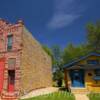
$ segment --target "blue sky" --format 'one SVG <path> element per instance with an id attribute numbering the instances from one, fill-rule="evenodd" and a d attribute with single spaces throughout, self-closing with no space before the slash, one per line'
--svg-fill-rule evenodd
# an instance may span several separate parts
<path id="1" fill-rule="evenodd" d="M 76 45 L 78 45 L 85 42 L 86 40 L 86 25 L 88 22 L 92 22 L 94 23 L 98 20 L 100 20 L 100 0 L 0 0 L 0 18 L 3 18 L 8 20 L 9 21 L 14 23 L 15 22 L 20 19 L 24 20 L 24 22 L 26 26 L 33 35 L 40 43 L 50 46 L 54 45 L 58 45 L 64 48 L 67 44 L 72 43 Z"/>

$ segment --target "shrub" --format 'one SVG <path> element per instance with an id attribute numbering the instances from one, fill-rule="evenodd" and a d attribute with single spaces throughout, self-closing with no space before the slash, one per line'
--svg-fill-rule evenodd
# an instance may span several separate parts
<path id="1" fill-rule="evenodd" d="M 100 100 L 100 94 L 98 93 L 90 93 L 88 96 L 90 100 Z"/>

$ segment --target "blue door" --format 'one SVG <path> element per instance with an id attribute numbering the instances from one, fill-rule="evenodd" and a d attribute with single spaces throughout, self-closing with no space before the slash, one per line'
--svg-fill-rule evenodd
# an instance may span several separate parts
<path id="1" fill-rule="evenodd" d="M 70 73 L 70 75 L 72 83 L 72 87 L 84 87 L 84 70 L 72 70 Z"/>

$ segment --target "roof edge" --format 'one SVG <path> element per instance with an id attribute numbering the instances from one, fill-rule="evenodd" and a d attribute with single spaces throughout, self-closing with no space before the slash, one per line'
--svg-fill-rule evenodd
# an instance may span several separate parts
<path id="1" fill-rule="evenodd" d="M 63 68 L 63 69 L 71 67 L 72 65 L 80 61 L 85 59 L 90 56 L 100 56 L 100 53 L 97 53 L 94 52 L 90 53 L 87 55 L 80 58 L 76 60 L 74 60 L 74 61 L 64 65 Z"/>

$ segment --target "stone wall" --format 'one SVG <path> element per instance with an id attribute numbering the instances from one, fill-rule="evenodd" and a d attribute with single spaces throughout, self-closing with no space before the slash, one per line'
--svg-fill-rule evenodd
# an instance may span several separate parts
<path id="1" fill-rule="evenodd" d="M 25 94 L 32 90 L 39 88 L 48 87 L 48 86 L 52 86 L 52 70 L 51 72 L 52 68 L 51 69 L 52 65 L 52 64 L 50 56 L 47 55 L 40 44 L 34 39 L 36 38 L 32 37 L 31 33 L 28 32 L 25 27 L 23 27 L 22 40 L 23 41 L 22 46 L 21 64 L 21 78 L 20 83 L 21 87 L 20 91 L 21 89 L 21 95 Z"/>
<path id="2" fill-rule="evenodd" d="M 3 95 L 7 95 L 9 94 L 8 89 L 8 71 L 11 70 L 15 70 L 15 79 L 14 90 L 13 94 L 15 95 L 19 95 L 20 83 L 19 85 L 20 81 L 19 80 L 21 76 L 20 75 L 20 61 L 21 49 L 21 45 L 22 41 L 21 36 L 22 32 L 23 24 L 19 22 L 15 24 L 7 23 L 7 21 L 0 19 L 0 58 L 5 58 L 5 66 L 4 75 L 4 79 L 2 93 Z M 7 36 L 9 35 L 13 35 L 12 49 L 9 51 L 7 49 Z M 15 66 L 9 68 L 8 65 L 8 60 L 10 59 L 15 59 Z"/>
<path id="3" fill-rule="evenodd" d="M 5 58 L 5 64 L 4 77 L 4 81 L 2 93 L 7 95 L 9 94 L 8 89 L 8 70 L 12 70 L 10 69 L 12 68 L 9 69 L 8 64 L 8 60 L 11 58 L 16 59 L 16 63 L 14 68 L 13 70 L 15 70 L 15 91 L 12 93 L 15 95 L 24 94 L 30 91 L 35 89 L 40 88 L 51 86 L 52 86 L 52 73 L 51 68 L 52 66 L 51 59 L 45 52 L 42 48 L 42 46 L 33 38 L 31 33 L 27 31 L 25 27 L 24 26 L 22 21 L 19 21 L 15 24 L 8 23 L 7 21 L 0 19 L 0 58 Z M 12 49 L 11 51 L 7 51 L 7 36 L 11 34 L 12 36 L 13 34 L 13 40 Z"/>

